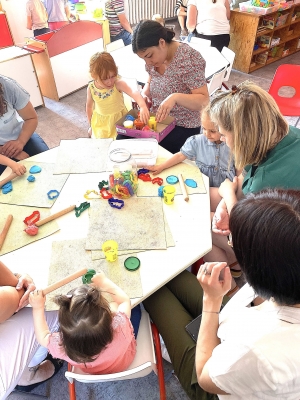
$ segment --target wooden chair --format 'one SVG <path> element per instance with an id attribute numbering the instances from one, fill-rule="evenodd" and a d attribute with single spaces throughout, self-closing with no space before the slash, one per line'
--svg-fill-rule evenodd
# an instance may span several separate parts
<path id="1" fill-rule="evenodd" d="M 106 51 L 110 53 L 115 50 L 116 50 L 125 46 L 123 41 L 124 40 L 120 39 L 118 40 L 117 40 L 113 42 L 106 44 Z"/>
<path id="2" fill-rule="evenodd" d="M 64 373 L 69 382 L 69 390 L 70 400 L 76 400 L 75 384 L 74 380 L 84 383 L 96 383 L 121 380 L 131 379 L 143 377 L 149 374 L 153 371 L 158 375 L 160 394 L 160 400 L 166 400 L 166 395 L 162 359 L 160 343 L 158 330 L 154 324 L 150 322 L 149 314 L 143 309 L 137 340 L 137 350 L 136 355 L 132 363 L 126 371 L 111 374 L 99 375 L 94 375 L 84 374 L 80 371 L 68 364 L 68 370 Z"/>
<path id="3" fill-rule="evenodd" d="M 224 76 L 222 84 L 223 87 L 228 90 L 229 89 L 227 85 L 223 82 L 227 82 L 229 79 L 233 64 L 235 57 L 235 53 L 231 50 L 225 46 L 224 46 L 221 52 L 221 53 L 227 60 L 230 63 L 226 70 L 225 76 Z"/>
<path id="4" fill-rule="evenodd" d="M 271 85 L 269 89 L 269 93 L 275 100 L 282 114 L 286 116 L 300 116 L 300 65 L 288 64 L 281 64 L 277 69 L 273 78 Z M 289 91 L 293 89 L 294 93 L 291 97 L 288 92 L 286 96 L 279 94 L 279 90 L 289 87 Z"/>

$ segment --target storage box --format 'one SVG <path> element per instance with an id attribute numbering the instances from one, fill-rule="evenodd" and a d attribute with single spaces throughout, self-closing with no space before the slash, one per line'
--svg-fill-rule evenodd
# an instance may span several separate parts
<path id="1" fill-rule="evenodd" d="M 269 48 L 271 43 L 271 36 L 267 36 L 263 35 L 259 37 L 258 38 L 258 43 L 259 47 L 264 48 Z"/>
<path id="2" fill-rule="evenodd" d="M 270 46 L 272 47 L 278 45 L 280 42 L 280 37 L 273 37 L 271 41 L 271 45 Z"/>
<path id="3" fill-rule="evenodd" d="M 288 14 L 282 14 L 284 15 L 280 15 L 277 19 L 276 23 L 276 27 L 277 27 L 281 26 L 285 24 L 288 16 Z"/>
<path id="4" fill-rule="evenodd" d="M 266 52 L 264 53 L 258 54 L 255 59 L 255 61 L 256 63 L 264 65 L 266 62 L 268 58 L 268 52 Z"/>
<path id="5" fill-rule="evenodd" d="M 274 29 L 275 25 L 275 18 L 271 16 L 267 17 L 263 18 L 263 19 L 262 23 L 264 28 L 270 29 Z"/>
<path id="6" fill-rule="evenodd" d="M 167 136 L 175 127 L 175 119 L 169 115 L 166 119 L 159 123 L 157 123 L 157 131 L 150 131 L 152 130 L 145 131 L 134 129 L 124 128 L 123 124 L 125 120 L 126 116 L 125 116 L 118 120 L 116 124 L 116 129 L 119 134 L 125 135 L 130 137 L 141 138 L 154 138 L 159 142 Z M 133 109 L 127 113 L 137 118 L 137 110 Z M 155 114 L 150 113 L 150 116 L 155 116 Z"/>
<path id="7" fill-rule="evenodd" d="M 265 8 L 253 6 L 251 5 L 251 1 L 249 1 L 245 2 L 239 3 L 239 7 L 240 11 L 246 12 L 250 12 L 255 13 L 260 15 L 264 15 L 277 11 L 278 7 L 279 9 L 279 4 L 277 4 L 271 7 Z"/>

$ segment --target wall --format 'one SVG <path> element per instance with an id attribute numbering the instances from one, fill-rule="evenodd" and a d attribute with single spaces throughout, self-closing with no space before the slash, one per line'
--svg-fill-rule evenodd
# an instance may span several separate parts
<path id="1" fill-rule="evenodd" d="M 5 10 L 12 34 L 16 45 L 21 46 L 26 43 L 25 37 L 33 37 L 33 32 L 27 29 L 26 26 L 27 19 L 26 12 L 26 4 L 27 0 L 1 0 L 1 4 L 4 11 Z"/>

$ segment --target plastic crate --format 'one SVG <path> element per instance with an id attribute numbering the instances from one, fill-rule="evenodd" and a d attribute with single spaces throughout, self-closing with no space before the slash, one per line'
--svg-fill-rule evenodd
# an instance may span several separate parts
<path id="1" fill-rule="evenodd" d="M 251 1 L 249 1 L 245 2 L 239 3 L 239 7 L 240 11 L 245 12 L 255 13 L 260 15 L 264 15 L 277 11 L 279 7 L 279 4 L 273 5 L 275 6 L 265 8 L 261 7 L 252 6 L 251 3 Z"/>

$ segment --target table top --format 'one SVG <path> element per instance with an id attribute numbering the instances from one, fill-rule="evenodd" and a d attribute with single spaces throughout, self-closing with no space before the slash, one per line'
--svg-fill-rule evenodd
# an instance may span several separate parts
<path id="1" fill-rule="evenodd" d="M 25 55 L 29 55 L 32 54 L 28 51 L 24 49 L 17 46 L 13 46 L 1 49 L 0 50 L 0 62 L 4 62 L 14 58 L 20 57 Z"/>
<path id="2" fill-rule="evenodd" d="M 130 300 L 133 306 L 141 302 L 212 249 L 210 219 L 209 186 L 208 177 L 202 176 L 207 190 L 207 194 L 194 194 L 189 196 L 189 201 L 185 202 L 182 195 L 176 195 L 174 204 L 170 206 L 163 204 L 163 208 L 176 245 L 165 250 L 154 250 L 136 253 L 141 262 L 140 272 L 143 292 L 143 297 Z M 88 231 L 89 221 L 88 212 L 84 212 L 79 218 L 74 219 L 73 213 L 67 214 L 56 220 L 61 230 L 56 233 L 2 256 L 1 261 L 14 272 L 26 272 L 33 277 L 38 288 L 45 288 L 48 284 L 48 280 L 52 241 L 77 239 L 86 237 Z M 51 209 L 51 215 L 73 204 L 78 205 L 85 200 L 84 193 L 90 189 L 97 189 L 98 182 L 107 178 L 107 172 L 103 173 L 71 174 L 64 186 L 57 200 Z M 30 158 L 36 162 L 55 162 L 58 148 L 55 148 Z M 159 146 L 159 157 L 168 157 L 171 153 Z M 11 172 L 8 167 L 0 178 L 4 178 Z"/>
<path id="3" fill-rule="evenodd" d="M 148 75 L 145 69 L 145 61 L 132 52 L 132 45 L 128 45 L 113 51 L 110 53 L 114 59 L 118 68 L 118 71 L 121 76 L 125 78 L 135 78 L 139 82 L 143 83 L 147 82 Z M 213 47 L 208 47 L 204 46 L 200 48 L 200 47 L 189 43 L 189 45 L 199 51 L 206 62 L 205 74 L 205 78 L 209 79 L 217 72 L 228 66 L 228 62 L 226 58 L 219 52 L 217 48 Z"/>

